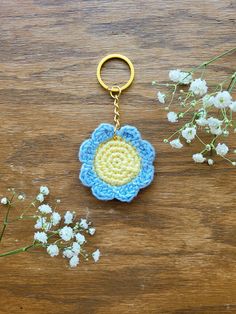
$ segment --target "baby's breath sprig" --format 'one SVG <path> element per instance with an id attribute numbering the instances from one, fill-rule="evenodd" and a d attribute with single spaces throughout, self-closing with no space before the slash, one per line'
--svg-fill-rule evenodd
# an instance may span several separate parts
<path id="1" fill-rule="evenodd" d="M 226 157 L 230 149 L 222 140 L 228 137 L 231 132 L 236 133 L 236 122 L 235 118 L 236 106 L 236 102 L 232 97 L 232 92 L 236 83 L 236 73 L 235 71 L 220 82 L 209 88 L 205 78 L 207 67 L 212 63 L 231 53 L 236 51 L 235 47 L 203 63 L 187 72 L 184 72 L 178 69 L 169 71 L 169 78 L 171 82 L 164 84 L 153 81 L 153 85 L 163 88 L 164 87 L 168 89 L 167 94 L 160 91 L 157 92 L 157 98 L 160 103 L 165 105 L 165 110 L 168 111 L 167 118 L 169 122 L 178 124 L 183 119 L 185 120 L 180 127 L 167 138 L 163 142 L 168 143 L 174 148 L 179 149 L 183 148 L 182 139 L 189 143 L 197 139 L 203 146 L 202 150 L 192 155 L 194 162 L 199 163 L 207 162 L 210 166 L 214 163 L 214 159 L 207 157 L 214 152 L 222 158 L 236 167 L 236 161 Z M 201 135 L 205 133 L 211 136 L 210 140 L 205 140 Z M 171 110 L 171 107 L 175 102 L 180 108 L 176 110 Z M 193 78 L 197 71 L 201 71 L 201 77 Z"/>
<path id="2" fill-rule="evenodd" d="M 40 248 L 44 248 L 48 254 L 52 257 L 59 255 L 61 253 L 63 257 L 68 259 L 70 267 L 76 267 L 80 261 L 80 257 L 82 257 L 87 261 L 90 255 L 96 263 L 100 257 L 100 250 L 98 249 L 91 254 L 88 253 L 85 247 L 87 242 L 88 236 L 93 236 L 97 230 L 92 225 L 92 223 L 85 218 L 77 219 L 75 212 L 69 211 L 69 210 L 62 216 L 56 209 L 56 205 L 54 208 L 45 202 L 46 197 L 49 195 L 49 189 L 45 186 L 41 186 L 40 191 L 34 199 L 29 204 L 21 214 L 20 216 L 13 220 L 9 220 L 10 210 L 20 202 L 25 201 L 25 194 L 16 192 L 15 189 L 7 189 L 10 193 L 10 197 L 3 196 L 0 202 L 2 206 L 6 207 L 6 211 L 0 235 L 0 243 L 2 240 L 6 229 L 9 224 L 16 221 L 27 219 L 32 219 L 34 222 L 34 228 L 37 230 L 34 232 L 33 241 L 29 245 L 3 253 L 0 253 L 0 257 L 3 257 L 23 252 L 30 252 L 31 249 Z M 37 211 L 32 215 L 30 215 L 29 211 L 32 207 Z"/>

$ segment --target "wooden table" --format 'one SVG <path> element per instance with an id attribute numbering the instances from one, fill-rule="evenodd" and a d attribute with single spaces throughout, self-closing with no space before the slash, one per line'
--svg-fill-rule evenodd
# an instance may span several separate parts
<path id="1" fill-rule="evenodd" d="M 194 145 L 181 150 L 173 150 L 161 141 L 175 128 L 166 121 L 166 113 L 156 101 L 156 89 L 150 85 L 152 80 L 167 81 L 170 68 L 189 68 L 235 46 L 235 1 L 190 1 L 128 0 L 124 1 L 92 0 L 0 0 L 0 101 L 1 123 L 0 138 L 1 196 L 9 186 L 25 191 L 29 199 L 35 194 L 40 185 L 49 185 L 53 197 L 61 199 L 61 210 L 71 209 L 81 216 L 88 215 L 97 227 L 97 234 L 91 241 L 91 248 L 99 247 L 103 255 L 99 263 L 82 263 L 78 268 L 70 270 L 62 257 L 52 259 L 45 254 L 24 253 L 1 259 L 0 314 L 27 313 L 125 314 L 130 313 L 197 314 L 236 313 L 236 258 L 235 168 L 220 160 L 212 167 L 194 164 L 190 156 L 200 148 Z M 92 197 L 89 189 L 82 186 L 78 179 L 77 151 L 82 141 L 90 136 L 91 131 L 102 122 L 113 122 L 113 107 L 111 98 L 98 84 L 96 78 L 96 68 L 100 59 L 110 53 L 123 53 L 133 61 L 136 72 L 135 82 L 121 97 L 122 121 L 139 128 L 144 138 L 152 142 L 157 152 L 155 179 L 152 185 L 140 193 L 136 200 L 129 205 L 114 201 L 102 202 Z M 1 252 L 26 244 L 32 239 L 33 226 L 28 222 L 15 224 L 8 228 L 1 246 Z M 122 62 L 115 61 L 107 64 L 104 71 L 104 77 L 109 83 L 127 79 L 129 73 Z M 235 64 L 235 54 L 212 66 L 211 82 L 231 73 Z M 235 137 L 228 143 L 235 148 Z"/>

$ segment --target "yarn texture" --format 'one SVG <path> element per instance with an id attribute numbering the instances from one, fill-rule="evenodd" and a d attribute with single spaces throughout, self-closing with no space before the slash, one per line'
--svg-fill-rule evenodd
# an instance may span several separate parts
<path id="1" fill-rule="evenodd" d="M 128 125 L 124 126 L 116 132 L 116 137 L 114 140 L 114 126 L 109 124 L 103 123 L 92 133 L 91 139 L 85 140 L 82 144 L 79 151 L 79 159 L 82 164 L 80 175 L 80 180 L 85 186 L 90 187 L 94 196 L 100 200 L 108 200 L 117 199 L 124 202 L 130 202 L 138 194 L 139 190 L 147 186 L 152 182 L 154 175 L 154 169 L 153 162 L 155 158 L 155 151 L 152 145 L 147 141 L 143 140 L 137 128 Z"/>
<path id="2" fill-rule="evenodd" d="M 131 181 L 137 176 L 140 171 L 141 164 L 139 155 L 136 149 L 130 144 L 119 137 L 115 139 L 111 139 L 106 142 L 99 145 L 96 152 L 94 162 L 94 167 L 95 171 L 100 178 L 107 183 L 113 186 L 120 186 L 126 184 Z"/>

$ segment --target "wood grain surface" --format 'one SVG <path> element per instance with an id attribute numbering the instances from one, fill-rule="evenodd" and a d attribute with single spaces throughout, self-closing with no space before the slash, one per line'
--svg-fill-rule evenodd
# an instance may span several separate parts
<path id="1" fill-rule="evenodd" d="M 167 81 L 168 70 L 174 68 L 189 68 L 235 46 L 235 1 L 139 0 L 114 1 L 100 0 L 0 0 L 0 113 L 1 117 L 0 140 L 0 168 L 1 175 L 0 194 L 4 194 L 7 187 L 12 186 L 32 197 L 41 184 L 50 186 L 53 196 L 61 198 L 61 208 L 75 210 L 80 216 L 88 215 L 97 227 L 97 235 L 92 239 L 91 247 L 99 247 L 103 255 L 99 263 L 82 263 L 77 269 L 69 270 L 66 261 L 60 257 L 52 259 L 45 254 L 21 254 L 0 259 L 0 313 L 9 314 L 19 313 L 134 314 L 213 314 L 236 313 L 236 254 L 235 169 L 220 160 L 211 168 L 205 165 L 194 165 L 190 156 L 199 149 L 195 145 L 181 150 L 173 150 L 161 141 L 174 129 L 166 120 L 165 113 L 155 100 L 156 90 L 151 85 L 152 80 Z M 140 129 L 144 138 L 153 144 L 158 153 L 155 163 L 156 170 L 154 183 L 146 189 L 129 205 L 115 201 L 101 202 L 93 198 L 89 190 L 81 185 L 78 179 L 79 163 L 77 159 L 77 151 L 82 141 L 90 136 L 91 131 L 102 122 L 112 122 L 113 116 L 112 100 L 96 81 L 96 68 L 100 59 L 110 53 L 121 53 L 128 56 L 134 63 L 136 74 L 134 84 L 121 96 L 122 119 L 123 123 L 134 125 Z M 6 230 L 1 252 L 30 242 L 34 231 L 30 223 L 15 225 Z M 103 70 L 104 79 L 111 84 L 123 82 L 128 78 L 127 67 L 121 61 L 108 62 Z M 212 66 L 211 82 L 231 73 L 235 64 L 235 53 Z M 235 148 L 235 137 L 228 143 Z"/>

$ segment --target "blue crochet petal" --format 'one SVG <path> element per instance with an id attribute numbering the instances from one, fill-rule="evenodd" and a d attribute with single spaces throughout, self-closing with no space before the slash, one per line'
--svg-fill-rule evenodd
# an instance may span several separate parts
<path id="1" fill-rule="evenodd" d="M 83 142 L 80 148 L 79 154 L 79 158 L 82 163 L 80 174 L 80 179 L 85 186 L 91 187 L 93 195 L 100 200 L 111 200 L 115 198 L 123 202 L 130 202 L 138 193 L 140 189 L 149 185 L 152 181 L 154 177 L 154 167 L 152 164 L 155 157 L 155 151 L 152 145 L 148 141 L 142 140 L 140 133 L 135 127 L 127 125 L 117 131 L 117 135 L 121 137 L 126 141 L 131 143 L 136 149 L 141 158 L 141 169 L 137 177 L 127 184 L 120 186 L 112 186 L 101 180 L 97 175 L 94 169 L 93 162 L 97 147 L 102 143 L 112 138 L 114 134 L 114 126 L 107 124 L 101 124 L 92 134 L 92 138 Z"/>
<path id="2" fill-rule="evenodd" d="M 114 188 L 115 196 L 115 198 L 119 200 L 124 202 L 128 202 L 132 201 L 133 198 L 137 196 L 138 193 L 140 188 L 139 185 L 132 182 L 128 183 L 128 184 L 117 187 Z"/>
<path id="3" fill-rule="evenodd" d="M 144 163 L 149 162 L 147 163 L 152 163 L 154 161 L 155 157 L 155 150 L 153 146 L 147 141 L 145 140 L 141 140 L 136 146 L 137 149 Z"/>
<path id="4" fill-rule="evenodd" d="M 114 194 L 112 186 L 104 182 L 99 179 L 97 179 L 95 183 L 92 187 L 92 192 L 95 197 L 100 200 L 110 200 L 114 199 Z"/>
<path id="5" fill-rule="evenodd" d="M 103 123 L 99 125 L 98 128 L 96 128 L 92 134 L 92 139 L 94 142 L 95 143 L 99 144 L 113 137 L 114 133 L 114 126 L 110 125 L 112 124 Z"/>
<path id="6" fill-rule="evenodd" d="M 79 160 L 82 162 L 91 162 L 93 160 L 96 149 L 96 147 L 91 139 L 87 139 L 89 140 L 85 140 L 80 147 L 79 154 Z"/>
<path id="7" fill-rule="evenodd" d="M 132 143 L 135 144 L 139 141 L 141 140 L 141 136 L 139 130 L 138 132 L 137 128 L 132 126 L 127 125 L 122 127 L 121 128 L 121 129 L 117 131 L 117 135 L 121 136 L 121 137 L 127 141 Z"/>
<path id="8" fill-rule="evenodd" d="M 84 185 L 88 187 L 92 187 L 97 178 L 92 166 L 93 165 L 87 164 L 83 164 L 81 168 L 80 174 L 79 177 L 81 181 Z"/>
<path id="9" fill-rule="evenodd" d="M 140 188 L 144 188 L 146 187 L 153 181 L 154 177 L 154 166 L 151 164 L 144 164 L 138 176 L 134 181 Z"/>

